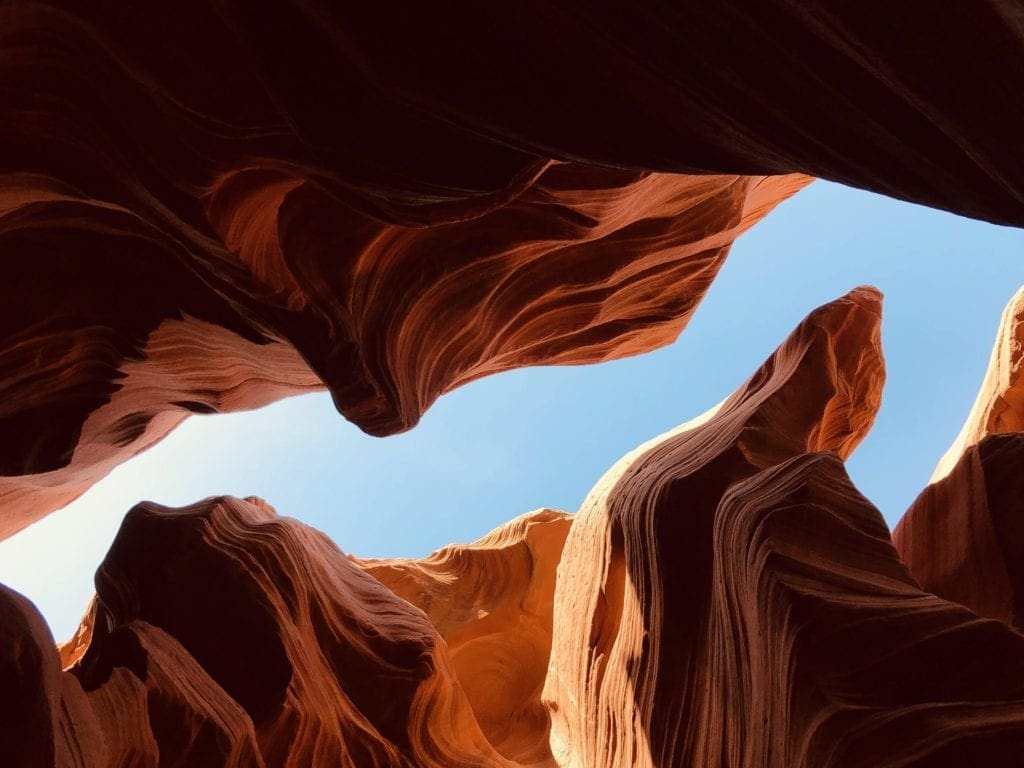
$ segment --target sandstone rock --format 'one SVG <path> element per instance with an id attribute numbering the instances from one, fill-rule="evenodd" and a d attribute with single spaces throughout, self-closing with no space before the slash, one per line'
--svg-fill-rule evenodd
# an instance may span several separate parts
<path id="1" fill-rule="evenodd" d="M 949 474 L 927 486 L 913 503 L 895 529 L 893 539 L 902 559 L 915 579 L 928 591 L 963 604 L 980 615 L 1001 620 L 1024 631 L 1024 452 L 1024 432 L 990 435 L 968 448 Z"/>
<path id="2" fill-rule="evenodd" d="M 562 766 L 665 766 L 702 764 L 703 750 L 721 736 L 697 727 L 707 703 L 705 671 L 714 652 L 746 654 L 746 649 L 717 649 L 708 641 L 715 584 L 714 534 L 718 504 L 729 485 L 798 455 L 833 450 L 845 458 L 868 431 L 878 406 L 885 371 L 880 346 L 881 295 L 863 287 L 810 314 L 743 387 L 709 412 L 635 449 L 610 470 L 593 489 L 573 522 L 558 571 L 551 659 L 544 696 L 552 708 L 552 751 Z M 750 556 L 740 548 L 735 557 Z"/>
<path id="3" fill-rule="evenodd" d="M 34 605 L 24 597 L 0 584 L 0 727 L 0 759 L 6 767 L 21 768 L 57 766 L 61 768 L 90 768 L 107 765 L 108 755 L 98 721 L 77 680 L 61 670 L 52 635 Z"/>
<path id="4" fill-rule="evenodd" d="M 260 499 L 214 498 L 180 510 L 144 503 L 130 511 L 97 575 L 98 592 L 73 640 L 58 650 L 34 607 L 15 593 L 3 592 L 6 635 L 0 636 L 0 674 L 24 724 L 0 735 L 15 740 L 0 750 L 5 765 L 105 767 L 175 765 L 259 767 L 346 764 L 373 766 L 551 766 L 547 713 L 539 701 L 550 645 L 555 570 L 571 517 L 547 509 L 519 517 L 471 545 L 449 547 L 424 560 L 360 560 L 345 557 L 321 534 L 276 513 Z M 80 744 L 61 742 L 88 729 Z M 69 758 L 70 748 L 92 750 Z"/>
<path id="5" fill-rule="evenodd" d="M 7 590 L 0 594 L 0 682 L 14 694 L 0 743 L 11 765 L 111 768 L 177 765 L 290 768 L 306 765 L 560 767 L 763 766 L 767 768 L 883 768 L 1013 764 L 1024 747 L 1024 634 L 920 588 L 900 561 L 880 514 L 852 485 L 841 466 L 875 418 L 884 373 L 879 340 L 880 294 L 862 287 L 812 313 L 738 391 L 707 413 L 631 452 L 600 480 L 575 518 L 545 509 L 521 516 L 470 545 L 451 545 L 422 560 L 347 558 L 322 535 L 255 499 L 214 498 L 177 510 L 143 502 L 129 513 L 97 575 L 97 595 L 75 637 L 58 651 L 32 604 Z M 1003 491 L 1017 487 L 1024 440 L 1014 434 L 989 437 L 969 450 L 985 470 L 984 482 Z M 1000 530 L 993 541 L 1024 541 Z"/>
<path id="6" fill-rule="evenodd" d="M 1024 372 L 1021 365 L 1024 354 L 1024 286 L 1010 300 L 1002 315 L 984 380 L 966 421 L 956 439 L 940 460 L 931 479 L 933 483 L 947 476 L 968 449 L 990 435 L 1024 430 Z"/>
<path id="7" fill-rule="evenodd" d="M 0 89 L 0 249 L 3 253 L 0 311 L 0 536 L 7 536 L 74 498 L 113 467 L 159 440 L 189 413 L 249 408 L 326 385 L 344 415 L 375 435 L 410 428 L 436 397 L 473 378 L 523 365 L 593 362 L 652 349 L 676 338 L 736 235 L 815 175 L 998 222 L 1024 225 L 1024 163 L 1016 147 L 1023 130 L 1024 35 L 1013 5 L 970 0 L 941 15 L 827 2 L 729 3 L 665 10 L 644 4 L 625 10 L 547 4 L 463 9 L 456 14 L 382 4 L 359 8 L 321 2 L 255 4 L 190 0 L 166 9 L 14 0 L 0 8 Z"/>
<path id="8" fill-rule="evenodd" d="M 1024 289 L 1018 290 L 1003 313 L 984 382 L 960 434 L 940 461 L 930 482 L 900 520 L 893 534 L 894 543 L 914 578 L 928 591 L 963 604 L 983 616 L 1000 619 L 1024 631 L 1024 455 L 1024 377 L 1020 366 L 1024 348 Z"/>
<path id="9" fill-rule="evenodd" d="M 129 514 L 97 576 L 98 598 L 107 630 L 94 629 L 92 643 L 76 670 L 87 691 L 103 686 L 112 669 L 128 667 L 147 687 L 152 729 L 162 752 L 190 750 L 230 764 L 249 765 L 259 756 L 270 767 L 333 764 L 372 766 L 501 764 L 480 732 L 466 698 L 454 677 L 445 646 L 424 615 L 357 568 L 321 534 L 293 520 L 279 517 L 262 501 L 224 498 L 177 510 L 142 504 Z M 159 690 L 165 710 L 154 710 L 152 689 Z M 174 674 L 172 665 L 183 660 L 186 677 Z M 207 743 L 197 744 L 192 735 L 208 736 Z"/>
<path id="10" fill-rule="evenodd" d="M 541 700 L 551 646 L 553 600 L 556 570 L 572 517 L 560 512 L 541 510 L 518 517 L 473 544 L 449 546 L 422 560 L 358 560 L 354 561 L 400 597 L 422 609 L 448 645 L 454 670 L 485 736 L 499 752 L 519 765 L 552 765 L 549 743 L 550 718 Z"/>
<path id="11" fill-rule="evenodd" d="M 702 660 L 685 683 L 695 691 L 693 717 L 681 732 L 676 754 L 694 757 L 659 765 L 757 765 L 771 768 L 1014 765 L 1024 746 L 1024 638 L 997 621 L 983 621 L 965 607 L 923 592 L 900 563 L 881 514 L 854 489 L 835 453 L 799 456 L 729 487 L 716 510 L 711 546 L 713 563 L 709 604 L 700 610 L 707 622 L 697 642 Z"/>
<path id="12" fill-rule="evenodd" d="M 430 4 L 192 1 L 172 5 L 11 0 L 0 8 L 0 539 L 73 499 L 118 464 L 154 444 L 190 414 L 247 409 L 326 386 L 342 414 L 373 435 L 409 429 L 439 395 L 482 376 L 526 365 L 592 363 L 669 344 L 686 324 L 737 236 L 816 175 L 995 222 L 1024 226 L 1024 21 L 1014 3 L 970 0 L 935 10 L 819 0 L 661 5 L 479 4 L 446 15 Z M 214 498 L 177 511 L 145 503 L 130 512 L 97 576 L 97 596 L 74 637 L 59 649 L 29 600 L 0 588 L 0 765 L 31 768 L 297 767 L 313 765 L 621 768 L 625 766 L 943 766 L 1016 764 L 1024 746 L 1024 638 L 1021 629 L 1022 498 L 1021 293 L 1006 314 L 983 390 L 961 435 L 895 534 L 901 565 L 877 511 L 853 489 L 841 465 L 872 424 L 882 386 L 878 293 L 861 288 L 812 314 L 740 390 L 705 415 L 635 450 L 607 473 L 573 521 L 548 511 L 520 518 L 479 541 L 417 561 L 353 561 L 319 534 L 252 499 Z"/>
<path id="13" fill-rule="evenodd" d="M 183 219 L 159 220 L 131 195 L 109 202 L 40 175 L 0 179 L 0 248 L 14 256 L 4 283 L 12 293 L 0 310 L 0 468 L 0 537 L 6 537 L 80 494 L 117 465 L 157 442 L 189 414 L 240 410 L 328 386 L 341 413 L 370 433 L 387 434 L 409 428 L 439 395 L 475 378 L 525 365 L 590 363 L 642 352 L 673 342 L 702 298 L 736 236 L 810 180 L 805 177 L 672 176 L 559 164 L 538 174 L 505 205 L 478 217 L 424 228 L 382 223 L 332 198 L 306 179 L 264 172 L 206 179 L 195 227 L 213 229 L 197 242 L 181 243 L 193 231 Z"/>

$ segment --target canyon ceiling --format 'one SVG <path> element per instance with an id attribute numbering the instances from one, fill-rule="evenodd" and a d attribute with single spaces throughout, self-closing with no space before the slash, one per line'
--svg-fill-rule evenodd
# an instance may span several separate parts
<path id="1" fill-rule="evenodd" d="M 1024 2 L 972 0 L 944 5 L 813 0 L 660 4 L 485 3 L 445 12 L 429 4 L 219 1 L 168 3 L 0 1 L 0 539 L 72 501 L 119 464 L 155 444 L 190 415 L 256 408 L 292 394 L 328 389 L 340 414 L 374 436 L 410 430 L 438 396 L 474 379 L 527 365 L 596 363 L 669 345 L 683 331 L 738 237 L 817 176 L 1001 225 L 1024 226 Z M 359 560 L 261 499 L 213 498 L 176 510 L 144 501 L 129 512 L 96 577 L 96 595 L 76 635 L 58 647 L 29 599 L 0 587 L 0 764 L 98 768 L 186 766 L 745 766 L 799 767 L 1016 765 L 1024 746 L 1024 292 L 1007 307 L 978 400 L 960 436 L 893 534 L 848 478 L 842 462 L 869 431 L 883 394 L 882 295 L 863 286 L 812 312 L 742 387 L 713 410 L 635 449 L 606 473 L 577 512 L 530 511 L 472 544 L 449 546 L 422 560 Z"/>

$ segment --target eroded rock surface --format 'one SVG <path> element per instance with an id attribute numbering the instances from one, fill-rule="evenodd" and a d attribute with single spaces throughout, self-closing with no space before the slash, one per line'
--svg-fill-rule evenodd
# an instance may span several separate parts
<path id="1" fill-rule="evenodd" d="M 1010 625 L 1020 618 L 1015 604 L 997 604 L 981 619 L 970 592 L 949 599 L 924 591 L 899 558 L 880 513 L 853 487 L 841 463 L 868 431 L 878 407 L 884 373 L 879 337 L 881 298 L 875 289 L 860 288 L 810 314 L 741 388 L 711 411 L 639 447 L 610 469 L 575 516 L 544 509 L 521 516 L 471 544 L 449 546 L 424 559 L 372 560 L 344 556 L 326 537 L 255 499 L 215 498 L 178 510 L 143 502 L 130 512 L 97 574 L 97 595 L 72 640 L 58 648 L 31 603 L 10 591 L 0 591 L 0 680 L 9 696 L 0 744 L 10 765 L 97 768 L 159 768 L 165 765 L 295 767 L 307 765 L 561 767 L 762 766 L 769 768 L 868 768 L 1014 764 L 1024 746 L 1024 636 Z M 983 488 L 1017 491 L 1024 441 L 1009 433 L 987 437 L 970 449 Z M 1024 552 L 1008 552 L 974 580 L 999 586 L 997 568 L 1017 568 Z M 1024 541 L 998 529 L 992 541 Z M 996 524 L 1016 525 L 994 512 Z M 934 507 L 951 504 L 937 493 Z"/>
<path id="2" fill-rule="evenodd" d="M 926 487 L 913 503 L 894 531 L 893 538 L 901 557 L 914 577 L 926 590 L 969 607 L 980 615 L 998 619 L 1024 631 L 1024 432 L 991 435 L 970 446 L 946 476 Z"/>
<path id="3" fill-rule="evenodd" d="M 97 575 L 97 596 L 88 648 L 69 671 L 61 672 L 57 651 L 35 610 L 17 595 L 6 598 L 29 628 L 8 621 L 3 646 L 4 675 L 40 704 L 26 711 L 17 738 L 40 754 L 39 761 L 6 763 L 14 765 L 135 766 L 297 766 L 320 765 L 396 766 L 507 765 L 483 735 L 453 670 L 447 647 L 425 615 L 358 568 L 324 536 L 294 520 L 280 517 L 260 499 L 214 498 L 180 510 L 145 503 L 131 510 Z M 68 746 L 69 736 L 90 729 Z"/>
<path id="4" fill-rule="evenodd" d="M 672 759 L 662 765 L 797 766 L 920 766 L 1013 765 L 1024 747 L 1024 638 L 999 621 L 983 620 L 963 606 L 922 591 L 899 560 L 881 514 L 853 487 L 835 453 L 799 456 L 731 486 L 717 505 L 712 540 L 713 566 L 706 629 L 700 640 L 705 663 L 686 682 L 698 692 L 694 717 L 678 751 L 694 755 L 694 763 Z"/>
<path id="5" fill-rule="evenodd" d="M 736 236 L 810 180 L 806 177 L 673 176 L 559 164 L 540 171 L 499 208 L 475 216 L 424 228 L 391 224 L 352 209 L 301 178 L 261 171 L 238 179 L 205 179 L 195 226 L 210 230 L 201 239 L 177 217 L 160 223 L 131 196 L 109 203 L 39 175 L 0 181 L 0 249 L 11 256 L 3 285 L 13 294 L 0 311 L 0 431 L 0 537 L 5 537 L 76 497 L 121 462 L 156 443 L 190 414 L 255 408 L 283 397 L 328 387 L 340 411 L 365 430 L 380 435 L 408 429 L 440 394 L 482 376 L 526 365 L 591 363 L 650 350 L 673 342 L 704 295 Z"/>
<path id="6" fill-rule="evenodd" d="M 470 545 L 451 545 L 422 560 L 358 560 L 354 561 L 399 596 L 423 610 L 449 647 L 454 669 L 485 735 L 500 753 L 522 765 L 551 765 L 549 714 L 541 699 L 550 655 L 556 570 L 572 517 L 552 510 L 540 510 L 517 518 Z"/>
<path id="7" fill-rule="evenodd" d="M 715 569 L 713 542 L 718 505 L 728 486 L 795 456 L 825 450 L 846 457 L 869 430 L 880 401 L 884 370 L 880 344 L 881 296 L 873 289 L 861 288 L 811 314 L 740 389 L 708 413 L 630 452 L 601 479 L 575 517 L 562 557 L 555 597 L 555 633 L 545 698 L 553 704 L 553 752 L 561 765 L 638 766 L 700 765 L 711 741 L 723 735 L 698 726 L 708 707 L 705 672 L 714 653 L 730 651 L 707 640 L 714 608 Z"/>
<path id="8" fill-rule="evenodd" d="M 959 435 L 940 461 L 931 480 L 900 521 L 892 535 L 896 546 L 915 579 L 928 591 L 964 604 L 981 615 L 999 619 L 1024 631 L 1024 411 L 1024 287 L 1013 296 L 1002 316 L 986 374 L 975 402 Z"/>
<path id="9" fill-rule="evenodd" d="M 707 290 L 735 238 L 816 175 L 994 222 L 1024 226 L 1024 17 L 1017 2 L 967 0 L 942 8 L 816 0 L 663 4 L 481 3 L 449 15 L 428 4 L 189 1 L 174 4 L 9 0 L 0 9 L 0 539 L 70 501 L 120 463 L 157 442 L 190 414 L 240 410 L 326 387 L 342 415 L 377 436 L 410 428 L 439 395 L 479 377 L 525 365 L 590 363 L 650 350 L 674 340 Z M 608 473 L 573 520 L 548 512 L 522 517 L 472 545 L 451 547 L 421 561 L 358 561 L 258 500 L 212 499 L 178 511 L 143 503 L 130 513 L 97 577 L 97 596 L 74 637 L 58 648 L 29 600 L 0 589 L 0 765 L 96 768 L 368 766 L 741 766 L 800 767 L 1012 765 L 1021 756 L 1024 688 L 1020 598 L 1021 296 L 1008 312 L 979 401 L 957 442 L 895 535 L 901 564 L 876 511 L 851 485 L 840 464 L 870 428 L 882 389 L 878 293 L 862 288 L 812 314 L 746 384 L 711 412 L 635 450 Z"/>
<path id="10" fill-rule="evenodd" d="M 989 435 L 1024 431 L 1024 335 L 1024 286 L 1014 294 L 1002 314 L 985 376 L 969 415 L 956 439 L 940 460 L 931 479 L 934 484 L 949 474 L 968 450 Z"/>
<path id="11" fill-rule="evenodd" d="M 357 42 L 315 61 L 331 22 L 306 30 L 303 9 L 283 3 L 262 22 L 230 4 L 189 2 L 169 12 L 92 4 L 9 2 L 0 7 L 0 126 L 0 433 L 0 538 L 71 501 L 115 466 L 160 440 L 189 414 L 249 409 L 326 386 L 342 415 L 379 436 L 410 428 L 439 395 L 476 378 L 523 365 L 589 363 L 651 350 L 674 340 L 705 293 L 734 238 L 811 179 L 803 174 L 685 175 L 631 163 L 602 164 L 566 153 L 522 150 L 397 104 L 356 61 Z M 264 61 L 284 44 L 300 81 L 280 83 Z M 290 31 L 287 41 L 260 40 L 265 22 Z M 313 81 L 323 84 L 314 116 L 304 94 Z"/>
<path id="12" fill-rule="evenodd" d="M 345 7 L 325 2 L 186 0 L 166 9 L 101 2 L 9 0 L 0 6 L 0 254 L 0 537 L 9 535 L 75 497 L 119 463 L 158 441 L 189 413 L 250 408 L 325 385 L 342 414 L 375 435 L 408 429 L 440 394 L 475 378 L 522 365 L 593 362 L 657 348 L 679 334 L 736 236 L 815 175 L 996 222 L 1024 225 L 1024 163 L 1017 148 L 1024 129 L 1024 26 L 1016 3 L 968 0 L 943 13 L 829 1 L 728 2 L 667 10 L 646 2 L 621 10 L 541 2 L 441 12 L 434 7 Z"/>

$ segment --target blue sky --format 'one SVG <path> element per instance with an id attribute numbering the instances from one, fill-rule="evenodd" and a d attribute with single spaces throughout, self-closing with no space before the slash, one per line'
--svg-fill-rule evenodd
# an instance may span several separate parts
<path id="1" fill-rule="evenodd" d="M 1002 308 L 1024 280 L 1024 230 L 997 227 L 818 180 L 741 238 L 691 323 L 674 346 L 638 357 L 594 366 L 525 369 L 477 381 L 440 399 L 411 433 L 381 439 L 365 436 L 335 412 L 326 393 L 293 398 L 252 413 L 193 417 L 156 448 L 121 467 L 73 504 L 0 545 L 0 580 L 36 601 L 60 641 L 72 633 L 92 592 L 92 577 L 127 509 L 143 498 L 177 506 L 216 494 L 260 495 L 287 514 L 326 531 L 342 549 L 363 556 L 420 556 L 450 542 L 469 541 L 522 512 L 544 506 L 574 511 L 605 469 L 634 446 L 704 411 L 738 386 L 809 311 L 858 285 L 873 284 L 886 293 L 882 335 L 889 376 L 875 428 L 847 464 L 853 479 L 893 525 L 923 486 L 967 415 L 983 376 Z"/>

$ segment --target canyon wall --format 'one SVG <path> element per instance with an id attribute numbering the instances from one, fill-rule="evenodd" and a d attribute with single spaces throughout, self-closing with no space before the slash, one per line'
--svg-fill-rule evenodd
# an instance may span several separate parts
<path id="1" fill-rule="evenodd" d="M 1024 287 L 1012 297 L 1003 313 L 984 380 L 967 419 L 955 441 L 940 460 L 929 485 L 922 491 L 895 528 L 893 537 L 900 555 L 917 581 L 930 592 L 964 604 L 981 615 L 1002 620 L 1024 631 L 1024 410 Z"/>
<path id="2" fill-rule="evenodd" d="M 1017 2 L 970 0 L 936 15 L 930 8 L 793 0 L 666 9 L 647 3 L 616 9 L 569 3 L 464 8 L 446 13 L 431 6 L 189 0 L 169 8 L 108 2 L 0 2 L 0 272 L 0 536 L 6 537 L 76 497 L 118 464 L 157 442 L 189 414 L 237 410 L 326 386 L 343 415 L 376 436 L 409 429 L 437 396 L 475 378 L 522 365 L 588 363 L 646 351 L 671 342 L 684 327 L 737 235 L 815 175 L 999 223 L 1024 225 L 1024 163 L 1016 147 L 1024 130 L 1024 22 Z"/>
<path id="3" fill-rule="evenodd" d="M 737 237 L 817 176 L 999 224 L 1024 226 L 1024 8 L 1014 0 L 881 4 L 824 0 L 610 5 L 534 2 L 440 9 L 432 5 L 188 0 L 172 5 L 75 0 L 0 0 L 0 539 L 69 502 L 190 416 L 258 407 L 291 395 L 327 389 L 341 415 L 378 437 L 410 429 L 439 396 L 474 379 L 526 365 L 595 363 L 671 344 L 693 315 Z M 739 390 L 714 409 L 629 453 L 600 480 L 575 516 L 546 509 L 524 515 L 474 543 L 448 547 L 423 560 L 360 560 L 258 499 L 214 498 L 177 510 L 144 502 L 130 511 L 96 576 L 97 593 L 74 637 L 59 647 L 29 599 L 0 587 L 0 763 L 21 768 L 290 767 L 313 765 L 567 767 L 768 766 L 772 768 L 1014 765 L 1024 747 L 1024 571 L 1021 293 L 1008 308 L 979 398 L 962 432 L 892 536 L 841 464 L 872 426 L 883 383 L 879 292 L 863 287 L 813 312 Z"/>
<path id="4" fill-rule="evenodd" d="M 880 513 L 850 482 L 842 462 L 869 430 L 880 402 L 885 370 L 880 345 L 881 295 L 872 288 L 859 288 L 810 314 L 737 392 L 710 411 L 634 449 L 601 478 L 575 516 L 545 509 L 523 515 L 470 545 L 451 545 L 420 561 L 347 557 L 323 535 L 256 499 L 212 498 L 178 510 L 144 502 L 130 511 L 96 576 L 97 594 L 73 640 L 58 649 L 33 605 L 10 590 L 3 591 L 0 678 L 18 706 L 8 705 L 2 747 L 17 765 L 112 768 L 174 765 L 295 767 L 308 765 L 439 766 L 768 766 L 772 767 L 1013 765 L 1024 745 L 1024 640 L 1013 612 L 982 619 L 982 607 L 924 591 L 903 563 Z M 981 441 L 975 464 L 1003 455 L 991 436 Z M 991 570 L 970 576 L 991 583 Z"/>

